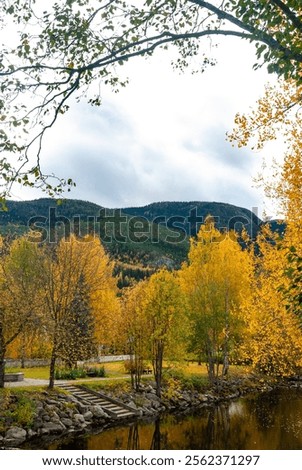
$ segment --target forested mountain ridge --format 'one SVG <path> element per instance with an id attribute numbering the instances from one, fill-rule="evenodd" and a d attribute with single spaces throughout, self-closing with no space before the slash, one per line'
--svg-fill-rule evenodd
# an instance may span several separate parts
<path id="1" fill-rule="evenodd" d="M 160 202 L 154 203 L 141 207 L 130 207 L 121 209 L 127 214 L 144 217 L 151 221 L 163 216 L 166 218 L 168 225 L 172 224 L 177 225 L 175 218 L 184 219 L 183 223 L 179 222 L 179 226 L 183 228 L 188 235 L 196 235 L 190 232 L 190 227 L 194 231 L 195 227 L 198 231 L 200 224 L 204 222 L 207 216 L 210 215 L 214 217 L 217 228 L 224 230 L 240 230 L 244 226 L 252 237 L 256 236 L 262 223 L 256 214 L 252 212 L 248 209 L 221 202 L 208 202 L 192 201 L 190 202 Z"/>
<path id="2" fill-rule="evenodd" d="M 65 199 L 59 202 L 49 197 L 30 201 L 7 201 L 7 211 L 0 211 L 0 233 L 17 236 L 31 229 L 40 230 L 45 242 L 56 242 L 58 238 L 71 232 L 82 236 L 88 233 L 93 233 L 101 238 L 107 251 L 116 263 L 115 271 L 120 280 L 120 286 L 127 285 L 135 279 L 139 279 L 149 275 L 159 267 L 164 265 L 177 269 L 187 257 L 190 236 L 194 236 L 200 225 L 208 215 L 213 216 L 217 227 L 224 231 L 235 229 L 239 231 L 244 227 L 252 237 L 256 236 L 263 222 L 250 210 L 224 203 L 210 202 L 163 202 L 155 203 L 142 207 L 136 207 L 108 209 L 91 202 L 73 199 Z"/>

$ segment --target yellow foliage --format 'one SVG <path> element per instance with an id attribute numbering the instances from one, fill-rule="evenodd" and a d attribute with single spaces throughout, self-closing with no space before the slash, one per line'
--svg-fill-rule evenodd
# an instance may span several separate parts
<path id="1" fill-rule="evenodd" d="M 288 281 L 284 275 L 284 271 L 287 263 L 286 250 L 280 244 L 266 241 L 267 237 L 258 240 L 261 252 L 261 256 L 255 259 L 255 275 L 250 295 L 242 299 L 241 310 L 245 323 L 245 329 L 244 340 L 241 346 L 241 356 L 256 369 L 269 375 L 288 376 L 296 372 L 298 367 L 302 367 L 302 338 L 299 320 L 291 310 L 287 308 L 283 293 L 280 287 Z M 270 238 L 274 239 L 271 233 Z"/>
<path id="2" fill-rule="evenodd" d="M 227 372 L 229 355 L 240 331 L 242 324 L 242 320 L 238 314 L 241 301 L 243 296 L 248 295 L 250 280 L 252 269 L 248 252 L 242 250 L 234 234 L 221 234 L 209 220 L 200 229 L 197 240 L 192 240 L 189 255 L 189 266 L 184 265 L 179 275 L 182 288 L 186 295 L 188 312 L 191 323 L 191 350 L 198 354 L 200 358 L 206 357 L 210 377 L 212 380 L 217 373 L 222 359 L 224 363 L 224 373 Z"/>

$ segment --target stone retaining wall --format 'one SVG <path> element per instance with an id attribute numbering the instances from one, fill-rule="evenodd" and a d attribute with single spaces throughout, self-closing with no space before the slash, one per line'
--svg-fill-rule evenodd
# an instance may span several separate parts
<path id="1" fill-rule="evenodd" d="M 41 367 L 47 366 L 51 365 L 49 359 L 26 359 L 24 362 L 24 366 L 27 367 Z M 5 361 L 6 367 L 8 367 L 21 368 L 22 365 L 21 360 L 10 359 L 6 359 L 6 363 Z"/>
<path id="2" fill-rule="evenodd" d="M 102 429 L 102 427 L 121 423 L 120 419 L 109 416 L 99 405 L 85 405 L 75 397 L 67 394 L 44 391 L 39 399 L 35 399 L 35 411 L 32 425 L 27 429 L 7 423 L 6 427 L 0 434 L 0 448 L 7 448 L 16 447 L 31 439 L 39 439 L 54 436 L 60 437 L 72 432 L 90 431 L 94 428 Z M 254 383 L 237 380 L 233 382 L 222 382 L 219 389 L 210 389 L 200 392 L 193 390 L 182 390 L 169 397 L 164 393 L 162 399 L 158 398 L 155 391 L 155 384 L 151 382 L 143 386 L 139 392 L 128 392 L 118 396 L 119 399 L 137 410 L 139 416 L 156 416 L 165 411 L 181 412 L 194 408 L 202 407 L 229 400 L 254 392 L 268 391 L 275 387 L 280 385 L 255 379 Z M 299 380 L 284 385 L 287 387 L 297 387 L 302 388 L 301 377 Z"/>

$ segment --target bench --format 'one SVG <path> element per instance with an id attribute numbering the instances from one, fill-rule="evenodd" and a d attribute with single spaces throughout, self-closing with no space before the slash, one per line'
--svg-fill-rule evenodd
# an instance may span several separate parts
<path id="1" fill-rule="evenodd" d="M 8 373 L 4 375 L 4 382 L 16 382 L 23 381 L 24 379 L 24 373 L 20 372 L 15 372 L 17 373 Z"/>

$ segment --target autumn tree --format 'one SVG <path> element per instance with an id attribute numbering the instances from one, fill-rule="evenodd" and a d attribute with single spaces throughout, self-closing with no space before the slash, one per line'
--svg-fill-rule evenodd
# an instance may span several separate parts
<path id="1" fill-rule="evenodd" d="M 42 302 L 41 301 L 41 293 L 40 272 L 41 260 L 39 251 L 37 245 L 31 243 L 25 238 L 15 240 L 10 246 L 5 246 L 1 239 L 0 276 L 0 369 L 0 387 L 4 386 L 5 357 L 7 349 L 15 340 L 23 335 L 29 335 L 31 330 L 35 330 L 40 327 L 42 322 L 41 315 Z"/>
<path id="2" fill-rule="evenodd" d="M 56 249 L 45 252 L 43 279 L 45 294 L 45 317 L 49 336 L 52 346 L 49 387 L 53 388 L 56 362 L 58 358 L 65 360 L 70 356 L 70 347 L 72 350 L 74 359 L 86 352 L 78 350 L 75 357 L 75 348 L 82 346 L 87 352 L 87 341 L 92 341 L 98 336 L 92 337 L 90 318 L 87 311 L 88 303 L 93 313 L 93 304 L 98 295 L 104 291 L 110 290 L 110 285 L 107 281 L 111 278 L 112 266 L 99 240 L 88 237 L 84 239 L 78 240 L 73 236 L 67 239 L 62 239 Z M 69 341 L 70 327 L 76 336 L 71 345 Z M 95 323 L 103 321 L 96 313 Z M 106 328 L 102 324 L 99 328 Z"/>
<path id="3" fill-rule="evenodd" d="M 150 326 L 147 319 L 144 308 L 146 294 L 145 290 L 147 286 L 147 281 L 141 281 L 132 287 L 127 289 L 123 294 L 122 300 L 123 312 L 123 325 L 125 344 L 130 355 L 130 369 L 132 385 L 136 390 L 139 390 L 145 362 L 150 357 L 149 352 Z"/>
<path id="4" fill-rule="evenodd" d="M 181 291 L 175 274 L 165 270 L 162 270 L 152 275 L 147 282 L 144 292 L 143 310 L 147 323 L 149 347 L 149 356 L 152 361 L 154 374 L 156 383 L 156 392 L 159 397 L 161 396 L 163 365 L 164 360 L 182 359 L 183 357 L 187 330 Z"/>
<path id="5" fill-rule="evenodd" d="M 94 321 L 94 337 L 97 345 L 101 347 L 105 347 L 114 351 L 123 348 L 124 344 L 124 338 L 122 329 L 123 315 L 120 300 L 118 296 L 117 280 L 113 275 L 114 264 L 105 252 L 98 240 L 95 244 L 96 257 L 98 261 L 98 266 L 95 279 L 92 275 L 89 284 L 89 296 L 92 314 Z M 97 254 L 98 250 L 102 251 Z"/>
<path id="6" fill-rule="evenodd" d="M 259 249 L 259 254 L 254 256 L 254 276 L 250 295 L 245 296 L 241 304 L 241 312 L 245 323 L 244 334 L 244 340 L 241 346 L 242 357 L 258 371 L 273 376 L 289 376 L 297 372 L 297 368 L 302 366 L 302 345 L 301 324 L 293 309 L 287 307 L 287 301 L 279 285 L 290 281 L 283 275 L 287 265 L 286 248 L 279 239 L 267 229 L 264 229 L 262 234 L 258 238 L 257 242 Z"/>
<path id="7" fill-rule="evenodd" d="M 258 0 L 231 0 L 222 2 L 197 0 L 171 0 L 164 2 L 157 0 L 148 0 L 138 5 L 122 0 L 67 0 L 60 0 L 46 4 L 43 0 L 2 0 L 0 7 L 0 17 L 3 36 L 0 61 L 0 112 L 1 116 L 0 145 L 2 156 L 0 161 L 2 197 L 7 197 L 13 183 L 19 182 L 27 186 L 38 185 L 51 194 L 62 192 L 65 185 L 72 186 L 72 180 L 53 179 L 51 175 L 44 174 L 39 160 L 44 133 L 51 128 L 59 117 L 68 111 L 73 96 L 78 100 L 83 96 L 93 105 L 101 105 L 101 96 L 92 90 L 100 89 L 99 84 L 109 85 L 116 90 L 127 82 L 120 72 L 124 63 L 138 56 L 150 57 L 156 49 L 172 47 L 178 54 L 174 62 L 176 68 L 182 70 L 187 68 L 192 57 L 197 59 L 199 70 L 204 70 L 207 65 L 215 62 L 207 52 L 202 39 L 210 40 L 221 37 L 234 37 L 254 43 L 256 52 L 255 68 L 266 64 L 271 71 L 300 83 L 301 75 L 301 6 L 298 0 Z"/>
<path id="8" fill-rule="evenodd" d="M 240 336 L 242 321 L 239 314 L 239 307 L 243 297 L 248 295 L 251 272 L 251 267 L 247 252 L 243 251 L 234 234 L 222 234 L 215 228 L 210 216 L 201 227 L 196 240 L 192 238 L 190 248 L 188 265 L 184 265 L 180 273 L 182 287 L 187 297 L 189 319 L 191 324 L 190 332 L 190 349 L 195 352 L 199 358 L 205 358 L 208 370 L 209 379 L 212 383 L 219 375 L 220 366 L 222 362 L 222 375 L 226 375 L 229 367 L 229 356 Z"/>
<path id="9" fill-rule="evenodd" d="M 282 252 L 287 261 L 283 263 L 284 271 L 279 283 L 279 287 L 287 299 L 287 307 L 301 316 L 302 310 L 302 280 L 301 276 L 302 266 L 302 195 L 301 191 L 302 183 L 302 119 L 300 108 L 302 88 L 293 81 L 279 81 L 277 86 L 268 86 L 264 95 L 256 104 L 255 108 L 248 114 L 238 114 L 235 121 L 237 126 L 229 136 L 230 140 L 240 146 L 250 145 L 256 149 L 263 149 L 268 141 L 281 142 L 284 148 L 283 159 L 275 162 L 268 170 L 263 172 L 258 179 L 266 194 L 273 202 L 286 226 L 282 242 Z"/>

